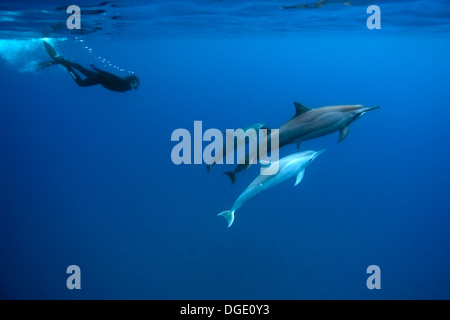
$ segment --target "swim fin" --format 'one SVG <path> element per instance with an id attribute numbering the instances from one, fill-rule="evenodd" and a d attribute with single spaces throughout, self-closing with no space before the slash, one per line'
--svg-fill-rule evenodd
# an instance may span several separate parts
<path id="1" fill-rule="evenodd" d="M 54 60 L 50 61 L 42 62 L 38 63 L 36 70 L 38 71 L 47 67 L 52 66 L 56 64 L 58 64 L 58 62 Z"/>
<path id="2" fill-rule="evenodd" d="M 43 41 L 45 48 L 50 57 L 55 60 L 55 59 L 58 55 L 56 51 L 48 42 L 44 41 Z"/>

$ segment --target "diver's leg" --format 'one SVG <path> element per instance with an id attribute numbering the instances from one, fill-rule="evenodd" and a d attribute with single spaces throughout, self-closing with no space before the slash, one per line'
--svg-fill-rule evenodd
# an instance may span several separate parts
<path id="1" fill-rule="evenodd" d="M 78 85 L 81 87 L 86 87 L 94 85 L 99 84 L 99 81 L 97 79 L 97 77 L 87 77 L 86 79 L 82 79 L 78 73 L 71 67 L 73 66 L 66 66 L 66 68 L 69 72 L 77 84 Z"/>
<path id="2" fill-rule="evenodd" d="M 95 78 L 99 75 L 97 73 L 86 68 L 77 63 L 69 62 L 71 61 L 67 61 L 63 63 L 62 63 L 66 68 L 70 67 L 72 70 L 75 69 L 82 73 L 85 76 L 89 78 Z"/>

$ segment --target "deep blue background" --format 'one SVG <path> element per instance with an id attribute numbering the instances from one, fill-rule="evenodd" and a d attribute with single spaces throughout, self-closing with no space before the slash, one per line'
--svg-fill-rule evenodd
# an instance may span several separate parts
<path id="1" fill-rule="evenodd" d="M 136 72 L 142 81 L 139 90 L 122 94 L 107 91 L 101 87 L 78 88 L 64 69 L 55 67 L 36 73 L 20 73 L 5 61 L 0 62 L 0 298 L 65 299 L 92 298 L 121 299 L 393 299 L 450 298 L 449 215 L 449 105 L 448 85 L 450 44 L 446 35 L 394 35 L 387 33 L 352 35 L 195 37 L 125 41 L 94 41 L 94 50 Z M 303 183 L 294 189 L 294 179 L 247 203 L 236 215 L 235 224 L 229 229 L 216 214 L 229 208 L 258 172 L 256 167 L 239 176 L 235 186 L 221 173 L 232 168 L 215 166 L 208 175 L 204 166 L 176 166 L 171 163 L 171 132 L 178 128 L 193 129 L 193 121 L 202 119 L 204 128 L 234 128 L 267 120 L 272 127 L 280 125 L 294 114 L 293 100 L 312 107 L 334 104 L 381 105 L 380 109 L 363 117 L 351 126 L 351 133 L 343 143 L 337 144 L 337 134 L 302 144 L 302 149 L 329 149 L 308 167 Z M 82 291 L 69 291 L 66 287 L 66 267 L 72 264 L 81 266 Z M 373 263 L 381 267 L 382 290 L 372 292 L 366 288 L 366 268 Z M 58 50 L 69 58 L 77 55 L 77 43 L 59 43 Z M 291 145 L 282 150 L 283 156 L 296 150 Z M 46 59 L 43 49 L 35 59 Z"/>

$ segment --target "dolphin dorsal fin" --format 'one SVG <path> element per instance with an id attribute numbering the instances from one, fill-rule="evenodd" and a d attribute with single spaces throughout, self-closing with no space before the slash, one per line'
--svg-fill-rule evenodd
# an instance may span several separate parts
<path id="1" fill-rule="evenodd" d="M 297 102 L 294 102 L 294 103 L 296 110 L 296 116 L 303 114 L 311 110 L 311 108 L 309 108 Z"/>

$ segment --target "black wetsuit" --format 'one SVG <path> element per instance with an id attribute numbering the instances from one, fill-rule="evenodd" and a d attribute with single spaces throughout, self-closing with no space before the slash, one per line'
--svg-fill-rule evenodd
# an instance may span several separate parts
<path id="1" fill-rule="evenodd" d="M 47 52 L 52 59 L 51 61 L 39 63 L 39 68 L 41 69 L 58 64 L 64 66 L 69 72 L 77 84 L 81 87 L 86 87 L 99 84 L 107 89 L 118 92 L 124 92 L 132 89 L 136 89 L 139 85 L 139 80 L 136 76 L 132 75 L 125 77 L 120 77 L 108 72 L 99 69 L 91 64 L 92 70 L 86 68 L 77 63 L 74 63 L 57 54 L 55 50 L 48 42 L 44 41 L 44 45 Z M 77 72 L 77 71 L 85 77 L 84 80 Z"/>
<path id="2" fill-rule="evenodd" d="M 74 63 L 66 60 L 60 63 L 62 65 L 67 69 L 74 79 L 77 84 L 81 87 L 86 87 L 95 85 L 100 84 L 105 88 L 114 91 L 120 92 L 124 92 L 132 89 L 130 82 L 123 78 L 115 75 L 111 73 L 101 70 L 92 65 L 91 66 L 93 70 L 90 70 L 84 67 L 77 63 Z M 75 70 L 79 71 L 82 74 L 87 78 L 83 79 Z"/>

